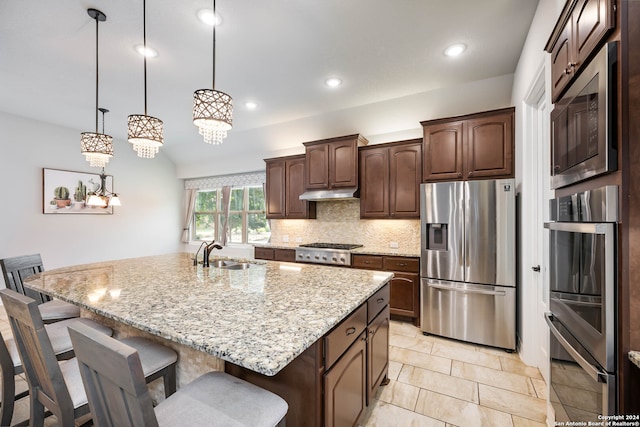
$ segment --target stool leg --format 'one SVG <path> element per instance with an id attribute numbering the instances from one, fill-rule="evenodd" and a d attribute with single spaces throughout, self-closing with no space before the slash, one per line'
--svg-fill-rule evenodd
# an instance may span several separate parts
<path id="1" fill-rule="evenodd" d="M 276 427 L 285 427 L 286 425 L 286 415 L 282 420 L 281 419 L 279 423 L 278 423 Z"/>
<path id="2" fill-rule="evenodd" d="M 7 375 L 3 375 L 2 382 L 2 402 L 0 408 L 0 425 L 5 426 L 11 425 L 11 421 L 13 414 L 14 407 L 15 385 L 15 377 L 13 373 Z"/>
<path id="3" fill-rule="evenodd" d="M 165 394 L 165 398 L 167 398 L 176 392 L 177 386 L 176 381 L 177 383 L 176 376 L 177 378 L 176 369 L 176 364 L 174 363 L 166 368 L 166 372 L 163 377 Z"/>

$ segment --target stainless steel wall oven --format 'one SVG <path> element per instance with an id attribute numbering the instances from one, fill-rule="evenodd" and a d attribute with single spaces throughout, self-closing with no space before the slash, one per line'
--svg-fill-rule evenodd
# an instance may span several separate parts
<path id="1" fill-rule="evenodd" d="M 616 306 L 618 191 L 617 186 L 607 186 L 550 200 L 551 221 L 544 226 L 549 229 L 550 247 L 549 313 L 545 316 L 551 332 L 551 400 L 556 413 L 556 421 L 598 421 L 598 415 L 613 415 L 616 410 Z"/>

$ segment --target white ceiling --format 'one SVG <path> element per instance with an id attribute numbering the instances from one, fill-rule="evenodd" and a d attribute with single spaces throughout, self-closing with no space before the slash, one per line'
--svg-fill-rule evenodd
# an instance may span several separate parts
<path id="1" fill-rule="evenodd" d="M 406 103 L 394 101 L 429 92 L 455 93 L 455 89 L 487 79 L 480 88 L 511 81 L 500 77 L 513 74 L 539 0 L 217 0 L 217 10 L 223 21 L 217 31 L 216 89 L 229 93 L 235 102 L 234 127 L 222 146 L 205 145 L 191 119 L 193 90 L 211 87 L 211 28 L 198 21 L 196 11 L 211 7 L 211 0 L 147 0 L 147 43 L 159 51 L 159 57 L 148 60 L 148 113 L 165 121 L 165 145 L 162 149 L 178 166 L 219 161 L 230 156 L 263 155 L 298 147 L 306 140 L 361 133 L 367 136 L 406 129 L 393 127 L 393 116 L 400 116 Z M 107 21 L 100 24 L 100 106 L 110 110 L 106 118 L 106 133 L 126 142 L 126 117 L 143 112 L 143 59 L 133 48 L 142 42 L 142 0 L 4 0 L 0 4 L 0 110 L 84 131 L 94 131 L 95 77 L 95 23 L 85 10 L 96 7 L 107 15 Z M 351 129 L 345 123 L 363 123 L 356 118 L 378 106 L 387 105 L 389 123 L 364 124 L 365 129 Z M 449 44 L 462 42 L 469 46 L 463 57 L 447 58 L 442 52 Z M 328 89 L 323 82 L 329 76 L 338 76 L 345 82 L 337 89 Z M 250 99 L 260 104 L 256 111 L 247 111 L 243 104 Z M 125 142 L 117 142 L 116 151 L 129 148 Z M 307 124 L 314 128 L 312 132 L 297 131 Z M 285 132 L 282 125 L 298 123 Z M 421 120 L 433 118 L 424 113 Z M 462 93 L 458 103 L 466 102 Z"/>

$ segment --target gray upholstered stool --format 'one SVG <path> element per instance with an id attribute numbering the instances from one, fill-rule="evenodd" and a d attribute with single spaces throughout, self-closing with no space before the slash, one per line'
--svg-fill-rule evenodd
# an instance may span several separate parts
<path id="1" fill-rule="evenodd" d="M 42 319 L 45 323 L 50 323 L 80 316 L 80 311 L 79 307 L 64 301 L 54 300 L 47 296 L 24 287 L 23 280 L 32 275 L 44 271 L 42 260 L 39 254 L 29 255 L 0 259 L 0 265 L 2 269 L 5 282 L 7 288 L 19 293 L 35 299 L 39 305 Z"/>
<path id="2" fill-rule="evenodd" d="M 0 426 L 10 425 L 13 414 L 14 406 L 14 401 L 27 396 L 29 393 L 25 391 L 15 395 L 15 376 L 23 372 L 23 368 L 15 341 L 12 337 L 3 338 L 0 333 L 0 367 L 2 374 L 2 402 L 0 406 Z M 112 334 L 111 329 L 89 319 L 77 318 L 62 321 L 50 324 L 44 326 L 50 339 L 53 350 L 58 360 L 63 360 L 68 359 L 74 356 L 71 340 L 68 331 L 68 326 L 73 324 L 82 323 L 92 328 L 101 333 L 108 335 Z"/>
<path id="3" fill-rule="evenodd" d="M 116 340 L 98 333 L 83 325 L 74 325 L 69 328 L 95 425 L 99 427 L 172 426 L 268 427 L 283 426 L 288 407 L 287 403 L 277 395 L 222 372 L 211 372 L 196 379 L 159 404 L 154 411 L 148 389 L 143 379 L 139 355 L 134 349 Z"/>

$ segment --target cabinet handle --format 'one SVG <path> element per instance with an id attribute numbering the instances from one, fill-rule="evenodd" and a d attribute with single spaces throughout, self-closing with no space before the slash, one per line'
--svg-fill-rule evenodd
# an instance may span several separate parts
<path id="1" fill-rule="evenodd" d="M 365 259 L 364 264 L 371 264 L 371 262 L 367 260 L 366 261 Z"/>
<path id="2" fill-rule="evenodd" d="M 379 298 L 375 301 L 379 304 L 380 304 L 384 302 L 385 301 L 384 298 Z"/>
<path id="3" fill-rule="evenodd" d="M 473 171 L 469 171 L 471 172 L 468 172 L 467 176 L 469 177 L 473 176 L 474 172 Z"/>
<path id="4" fill-rule="evenodd" d="M 458 173 L 457 176 L 458 177 L 460 178 L 464 175 L 462 173 Z"/>
<path id="5" fill-rule="evenodd" d="M 372 329 L 371 330 L 370 328 L 369 333 L 372 337 L 375 333 L 376 332 Z"/>
<path id="6" fill-rule="evenodd" d="M 405 263 L 397 263 L 397 266 L 405 267 L 408 265 Z"/>
<path id="7" fill-rule="evenodd" d="M 346 330 L 346 335 L 348 336 L 355 333 L 356 332 L 356 328 L 355 327 L 351 327 Z"/>

